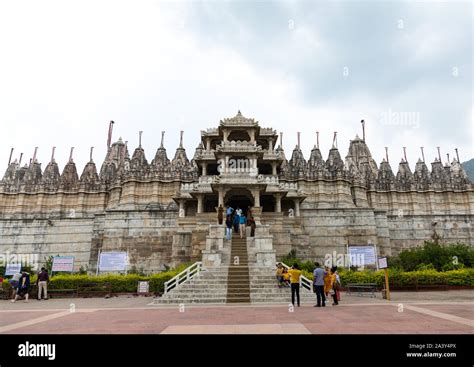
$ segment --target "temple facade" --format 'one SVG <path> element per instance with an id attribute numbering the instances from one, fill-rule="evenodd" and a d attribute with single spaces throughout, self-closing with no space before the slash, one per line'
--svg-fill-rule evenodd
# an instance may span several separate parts
<path id="1" fill-rule="evenodd" d="M 50 161 L 43 170 L 35 155 L 28 164 L 21 166 L 21 159 L 10 162 L 0 185 L 0 252 L 15 254 L 39 254 L 41 258 L 52 255 L 75 255 L 75 267 L 95 271 L 99 251 L 128 251 L 132 266 L 145 271 L 157 271 L 182 262 L 203 260 L 212 265 L 222 261 L 223 236 L 217 224 L 217 208 L 221 205 L 251 209 L 257 224 L 256 237 L 251 239 L 257 259 L 265 261 L 281 257 L 294 249 L 301 258 L 321 260 L 330 253 L 345 253 L 347 245 L 376 244 L 379 255 L 394 255 L 402 249 L 421 245 L 424 240 L 436 237 L 448 242 L 458 242 L 474 245 L 474 187 L 457 158 L 444 165 L 439 155 L 431 164 L 431 170 L 421 157 L 412 171 L 406 159 L 402 159 L 395 174 L 387 157 L 377 166 L 363 137 L 352 140 L 346 158 L 342 159 L 335 139 L 326 159 L 321 154 L 318 139 L 306 160 L 298 141 L 288 160 L 282 145 L 282 135 L 270 128 L 261 127 L 257 121 L 243 116 L 239 111 L 236 116 L 221 120 L 218 127 L 201 131 L 201 140 L 191 160 L 187 156 L 181 132 L 180 143 L 171 161 L 164 146 L 164 132 L 159 146 L 150 164 L 140 143 L 130 158 L 127 144 L 120 139 L 109 147 L 106 157 L 99 170 L 91 157 L 79 176 L 72 153 L 61 174 L 53 153 Z"/>

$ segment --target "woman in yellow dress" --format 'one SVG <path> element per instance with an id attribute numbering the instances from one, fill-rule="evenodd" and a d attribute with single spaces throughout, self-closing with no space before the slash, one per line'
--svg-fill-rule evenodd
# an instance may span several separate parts
<path id="1" fill-rule="evenodd" d="M 330 267 L 325 267 L 324 284 L 324 291 L 327 298 L 329 293 L 329 292 L 332 286 L 331 279 Z"/>

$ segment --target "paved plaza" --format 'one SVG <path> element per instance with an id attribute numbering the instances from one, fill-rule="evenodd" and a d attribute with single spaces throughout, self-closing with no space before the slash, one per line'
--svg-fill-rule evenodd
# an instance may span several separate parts
<path id="1" fill-rule="evenodd" d="M 342 302 L 337 306 L 328 305 L 324 308 L 316 308 L 307 303 L 293 310 L 287 304 L 239 305 L 158 305 L 153 303 L 153 298 L 126 296 L 107 298 L 90 298 L 52 299 L 45 301 L 16 302 L 0 301 L 0 334 L 40 334 L 84 333 L 113 334 L 119 333 L 172 334 L 317 334 L 353 334 L 366 333 L 395 334 L 451 334 L 474 334 L 474 292 L 470 290 L 437 292 L 393 292 L 391 301 L 383 300 L 378 294 L 376 299 L 342 293 Z"/>

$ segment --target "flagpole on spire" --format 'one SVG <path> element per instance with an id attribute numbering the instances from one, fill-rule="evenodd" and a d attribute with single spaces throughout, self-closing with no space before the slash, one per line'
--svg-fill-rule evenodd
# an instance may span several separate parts
<path id="1" fill-rule="evenodd" d="M 14 149 L 12 146 L 11 150 L 8 163 L 8 166 L 10 166 L 12 156 Z"/>
<path id="2" fill-rule="evenodd" d="M 107 146 L 108 150 L 110 149 L 112 138 L 113 127 L 114 121 L 111 120 L 109 124 L 109 129 L 108 133 Z"/>
<path id="3" fill-rule="evenodd" d="M 458 163 L 460 163 L 459 155 L 458 150 L 458 148 L 455 148 L 455 150 L 457 158 Z"/>

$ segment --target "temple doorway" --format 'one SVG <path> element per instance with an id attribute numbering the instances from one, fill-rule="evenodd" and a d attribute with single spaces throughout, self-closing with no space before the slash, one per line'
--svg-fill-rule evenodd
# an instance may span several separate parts
<path id="1" fill-rule="evenodd" d="M 254 201 L 252 193 L 248 190 L 244 188 L 234 188 L 227 192 L 224 199 L 225 206 L 230 206 L 235 209 L 240 208 L 243 212 L 246 216 L 248 207 L 254 207 Z"/>

